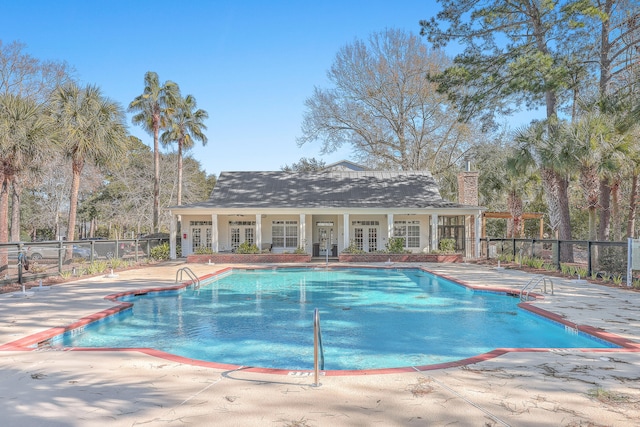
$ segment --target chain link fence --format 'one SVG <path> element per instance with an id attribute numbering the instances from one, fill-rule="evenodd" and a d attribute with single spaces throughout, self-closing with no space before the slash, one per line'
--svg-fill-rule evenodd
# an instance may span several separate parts
<path id="1" fill-rule="evenodd" d="M 136 264 L 150 260 L 152 248 L 169 241 L 165 238 L 151 238 L 149 239 L 98 240 L 31 242 L 7 243 L 0 244 L 0 285 L 29 282 L 56 276 L 70 277 L 101 272 L 109 268 L 116 268 Z"/>

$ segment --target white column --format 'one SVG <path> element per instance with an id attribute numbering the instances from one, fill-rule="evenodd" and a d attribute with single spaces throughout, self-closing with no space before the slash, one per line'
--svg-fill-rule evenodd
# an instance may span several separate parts
<path id="1" fill-rule="evenodd" d="M 344 247 L 342 248 L 346 248 L 348 247 L 350 243 L 349 239 L 350 233 L 349 214 L 344 212 L 343 217 L 344 232 L 343 241 Z"/>
<path id="2" fill-rule="evenodd" d="M 256 214 L 256 236 L 255 243 L 259 250 L 262 250 L 262 215 L 260 214 Z"/>
<path id="3" fill-rule="evenodd" d="M 481 217 L 482 215 L 482 211 L 478 211 L 478 212 L 475 216 L 475 252 L 473 255 L 474 258 L 479 258 L 481 251 L 481 241 L 482 229 L 481 231 L 482 225 Z"/>
<path id="4" fill-rule="evenodd" d="M 299 229 L 299 239 L 298 246 L 306 251 L 307 251 L 306 242 L 306 215 L 304 214 L 300 214 Z"/>
<path id="5" fill-rule="evenodd" d="M 431 214 L 431 244 L 429 249 L 434 250 L 438 249 L 438 216 L 436 213 L 432 213 L 434 214 Z"/>
<path id="6" fill-rule="evenodd" d="M 170 236 L 169 240 L 170 246 L 170 259 L 174 260 L 177 258 L 176 253 L 176 243 L 175 245 L 176 239 L 176 216 L 174 216 L 170 211 Z"/>
<path id="7" fill-rule="evenodd" d="M 387 241 L 388 243 L 393 236 L 394 222 L 394 215 L 391 213 L 387 215 Z"/>
<path id="8" fill-rule="evenodd" d="M 211 248 L 214 253 L 217 253 L 219 250 L 219 241 L 218 222 L 218 216 L 217 214 L 213 214 L 211 215 L 212 221 L 212 239 L 211 243 L 212 247 Z"/>

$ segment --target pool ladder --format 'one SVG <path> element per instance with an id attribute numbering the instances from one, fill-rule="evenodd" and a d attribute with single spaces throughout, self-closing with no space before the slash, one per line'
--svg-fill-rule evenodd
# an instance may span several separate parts
<path id="1" fill-rule="evenodd" d="M 314 368 L 315 386 L 318 387 L 320 385 L 318 380 L 319 370 L 324 370 L 324 354 L 320 324 L 319 310 L 316 308 L 314 312 Z"/>
<path id="2" fill-rule="evenodd" d="M 530 279 L 528 283 L 521 289 L 520 294 L 520 300 L 525 301 L 529 300 L 529 295 L 536 287 L 542 283 L 543 293 L 547 294 L 547 281 L 550 285 L 551 295 L 554 295 L 554 287 L 553 282 L 550 277 L 542 276 L 535 276 Z"/>
<path id="3" fill-rule="evenodd" d="M 191 269 L 187 267 L 184 267 L 177 270 L 176 274 L 176 278 L 175 282 L 178 283 L 182 282 L 183 273 L 184 273 L 191 279 L 194 286 L 194 289 L 198 289 L 200 286 L 200 281 L 199 279 Z"/>

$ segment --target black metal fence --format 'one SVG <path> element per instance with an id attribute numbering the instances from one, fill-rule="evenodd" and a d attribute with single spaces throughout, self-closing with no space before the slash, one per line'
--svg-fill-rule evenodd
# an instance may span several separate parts
<path id="1" fill-rule="evenodd" d="M 169 241 L 165 238 L 149 238 L 147 239 L 98 240 L 61 241 L 31 242 L 6 243 L 0 244 L 0 285 L 12 283 L 19 283 L 36 280 L 58 275 L 67 276 L 86 274 L 94 270 L 98 271 L 105 268 L 113 268 L 140 263 L 151 258 L 151 252 L 153 248 Z"/>
<path id="2" fill-rule="evenodd" d="M 568 265 L 579 268 L 589 276 L 606 274 L 610 277 L 617 277 L 626 278 L 627 270 L 627 258 L 628 246 L 627 242 L 592 241 L 574 240 L 520 239 L 488 238 L 481 240 L 481 256 L 490 259 L 503 259 L 521 261 L 526 257 L 543 260 L 545 264 L 555 266 L 556 270 L 561 270 Z"/>

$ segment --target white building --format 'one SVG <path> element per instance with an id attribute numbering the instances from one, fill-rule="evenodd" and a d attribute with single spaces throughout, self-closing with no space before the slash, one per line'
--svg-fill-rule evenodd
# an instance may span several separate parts
<path id="1" fill-rule="evenodd" d="M 334 256 L 351 245 L 368 252 L 383 250 L 391 237 L 403 237 L 406 249 L 415 252 L 437 250 L 441 238 L 453 238 L 466 257 L 476 257 L 479 251 L 480 219 L 484 208 L 477 207 L 477 172 L 463 172 L 459 178 L 460 198 L 469 205 L 442 200 L 434 178 L 428 171 L 399 172 L 395 171 L 369 171 L 350 162 L 340 162 L 318 172 L 222 172 L 209 199 L 204 202 L 171 207 L 171 257 L 192 255 L 199 247 L 211 248 L 213 252 L 231 252 L 244 242 L 278 253 L 295 251 L 298 247 L 317 257 Z M 175 254 L 177 216 L 181 217 L 181 254 Z"/>

